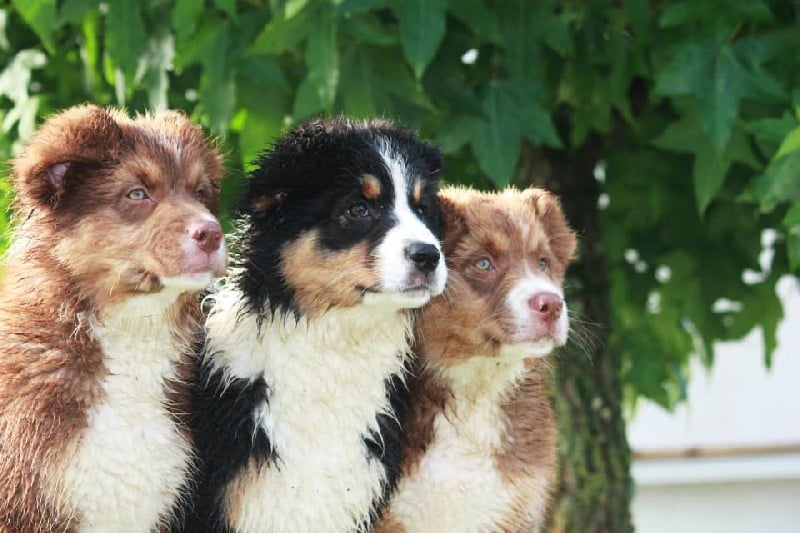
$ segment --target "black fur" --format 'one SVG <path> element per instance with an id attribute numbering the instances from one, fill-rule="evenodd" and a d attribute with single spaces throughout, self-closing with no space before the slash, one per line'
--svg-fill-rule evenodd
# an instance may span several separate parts
<path id="1" fill-rule="evenodd" d="M 386 382 L 386 392 L 394 417 L 381 413 L 377 415 L 379 429 L 378 433 L 371 432 L 365 437 L 364 441 L 369 453 L 383 464 L 386 474 L 386 483 L 381 499 L 375 502 L 370 514 L 370 523 L 365 525 L 364 529 L 368 531 L 375 522 L 380 518 L 384 508 L 401 472 L 403 459 L 403 433 L 400 421 L 404 419 L 409 408 L 410 395 L 408 387 L 400 376 L 395 376 L 390 380 Z"/>
<path id="2" fill-rule="evenodd" d="M 273 461 L 277 459 L 265 432 L 254 424 L 252 414 L 255 407 L 268 401 L 269 390 L 262 376 L 254 380 L 236 379 L 226 383 L 221 372 L 210 372 L 204 364 L 200 379 L 194 395 L 194 411 L 192 419 L 196 450 L 200 461 L 197 487 L 185 527 L 187 532 L 224 532 L 228 530 L 221 515 L 217 489 L 226 485 L 249 460 L 254 459 L 259 462 Z"/>
<path id="3" fill-rule="evenodd" d="M 258 320 L 271 320 L 277 310 L 299 318 L 300 311 L 281 271 L 282 248 L 313 228 L 319 231 L 319 245 L 331 250 L 342 250 L 363 242 L 375 247 L 394 223 L 391 212 L 395 193 L 390 175 L 376 148 L 379 139 L 389 143 L 393 151 L 401 154 L 410 175 L 421 178 L 423 202 L 414 204 L 412 190 L 405 191 L 411 205 L 436 236 L 441 232 L 436 192 L 441 164 L 440 151 L 418 139 L 414 133 L 382 121 L 366 123 L 334 119 L 310 121 L 290 132 L 259 159 L 258 168 L 246 182 L 238 210 L 243 226 L 234 247 L 238 252 L 233 263 L 242 270 L 229 281 L 243 293 L 246 304 L 242 312 L 255 314 Z M 221 489 L 251 460 L 274 461 L 276 469 L 281 467 L 280 459 L 270 445 L 268 436 L 261 430 L 256 430 L 253 418 L 254 409 L 269 401 L 270 389 L 276 385 L 265 383 L 263 377 L 253 380 L 237 379 L 229 384 L 224 383 L 221 373 L 210 373 L 205 370 L 195 395 L 195 414 L 192 424 L 201 465 L 200 479 L 185 532 L 226 531 L 219 500 Z M 398 423 L 406 408 L 408 391 L 401 378 L 396 376 L 385 383 L 386 393 L 395 416 L 375 412 L 379 427 L 378 432 L 370 432 L 365 421 L 364 436 L 365 452 L 383 463 L 388 481 L 383 494 L 370 511 L 369 523 L 362 524 L 364 531 L 378 518 L 400 471 L 402 459 L 402 432 Z M 365 200 L 361 194 L 360 178 L 369 173 L 380 181 L 382 193 L 378 199 L 366 202 L 376 216 L 366 223 L 346 216 L 348 207 Z"/>
<path id="4" fill-rule="evenodd" d="M 319 228 L 322 245 L 332 250 L 342 250 L 365 240 L 372 246 L 376 245 L 393 222 L 389 213 L 384 212 L 394 203 L 394 193 L 391 178 L 376 148 L 379 138 L 388 141 L 394 150 L 402 154 L 408 165 L 410 175 L 419 176 L 423 185 L 422 205 L 411 204 L 411 190 L 406 191 L 410 204 L 421 213 L 421 218 L 436 236 L 441 232 L 436 193 L 442 158 L 438 149 L 420 141 L 413 132 L 381 121 L 366 123 L 350 122 L 344 119 L 310 121 L 290 132 L 259 159 L 258 168 L 246 183 L 239 207 L 239 213 L 250 218 L 239 245 L 238 265 L 245 268 L 235 281 L 247 298 L 252 309 L 261 315 L 279 310 L 297 313 L 292 290 L 284 281 L 281 269 L 281 248 L 312 228 Z M 343 227 L 337 216 L 355 201 L 362 201 L 356 181 L 365 174 L 370 174 L 381 180 L 383 195 L 369 207 L 384 214 L 368 225 L 352 221 Z M 265 209 L 257 209 L 258 203 L 266 200 L 270 205 Z"/>

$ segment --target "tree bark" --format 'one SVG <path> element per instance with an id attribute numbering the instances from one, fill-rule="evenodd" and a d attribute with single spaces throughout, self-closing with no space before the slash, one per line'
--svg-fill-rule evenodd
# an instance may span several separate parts
<path id="1" fill-rule="evenodd" d="M 609 287 L 598 204 L 599 186 L 593 172 L 602 155 L 603 139 L 594 135 L 575 151 L 542 151 L 529 144 L 525 144 L 516 182 L 522 185 L 544 186 L 559 195 L 568 220 L 579 235 L 579 257 L 568 275 L 566 295 L 571 314 L 572 329 L 568 346 L 553 358 L 556 369 L 553 387 L 553 402 L 560 434 L 559 443 L 560 480 L 548 521 L 547 531 L 571 533 L 605 532 L 622 533 L 633 530 L 630 513 L 632 482 L 630 474 L 630 449 L 627 442 L 621 404 L 620 360 L 608 344 L 610 322 Z"/>

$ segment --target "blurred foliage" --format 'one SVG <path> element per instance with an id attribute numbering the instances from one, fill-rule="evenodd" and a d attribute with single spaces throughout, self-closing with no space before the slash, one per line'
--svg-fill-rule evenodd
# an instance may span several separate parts
<path id="1" fill-rule="evenodd" d="M 226 188 L 227 206 L 236 194 L 235 182 L 260 150 L 289 126 L 310 115 L 341 112 L 358 117 L 379 115 L 396 118 L 440 143 L 447 155 L 447 180 L 487 187 L 527 183 L 518 169 L 523 143 L 570 156 L 592 136 L 602 139 L 603 155 L 597 169 L 603 240 L 611 292 L 610 348 L 620 355 L 622 377 L 630 399 L 645 395 L 668 407 L 683 396 L 688 358 L 695 353 L 712 362 L 714 341 L 739 338 L 756 326 L 763 327 L 767 360 L 775 346 L 775 329 L 783 313 L 773 287 L 779 276 L 800 268 L 800 32 L 797 2 L 786 0 L 581 1 L 477 0 L 106 0 L 14 0 L 0 4 L 0 152 L 6 157 L 49 113 L 86 100 L 136 109 L 179 107 L 223 139 L 233 177 Z M 7 182 L 1 181 L 3 205 L 8 202 Z"/>

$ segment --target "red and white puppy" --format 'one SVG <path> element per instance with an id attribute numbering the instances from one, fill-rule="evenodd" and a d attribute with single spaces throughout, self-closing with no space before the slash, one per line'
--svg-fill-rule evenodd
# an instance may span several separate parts
<path id="1" fill-rule="evenodd" d="M 449 274 L 446 291 L 423 308 L 417 322 L 419 366 L 416 380 L 411 384 L 413 404 L 406 425 L 405 461 L 399 482 L 379 531 L 444 532 L 537 531 L 545 513 L 555 472 L 555 426 L 548 400 L 543 357 L 568 340 L 568 316 L 562 289 L 565 272 L 574 254 L 577 241 L 553 195 L 541 189 L 488 193 L 452 188 L 439 192 L 444 222 L 444 244 Z"/>
<path id="2" fill-rule="evenodd" d="M 174 111 L 130 118 L 121 112 L 89 105 L 71 108 L 48 119 L 13 163 L 17 225 L 4 263 L 0 305 L 0 531 L 149 531 L 167 524 L 193 468 L 191 447 L 182 418 L 187 414 L 186 355 L 198 329 L 199 309 L 197 293 L 223 272 L 228 258 L 216 216 L 223 167 L 219 152 L 185 116 Z"/>

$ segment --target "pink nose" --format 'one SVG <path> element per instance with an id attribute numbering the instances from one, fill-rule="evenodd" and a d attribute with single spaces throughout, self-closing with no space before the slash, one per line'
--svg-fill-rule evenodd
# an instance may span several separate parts
<path id="1" fill-rule="evenodd" d="M 220 226 L 216 221 L 204 220 L 191 223 L 188 230 L 190 236 L 196 243 L 199 249 L 206 253 L 213 253 L 219 249 L 222 238 L 222 231 Z"/>
<path id="2" fill-rule="evenodd" d="M 543 322 L 550 324 L 554 323 L 561 315 L 563 308 L 563 300 L 559 295 L 552 293 L 545 292 L 538 293 L 529 299 L 529 305 L 531 308 Z"/>

